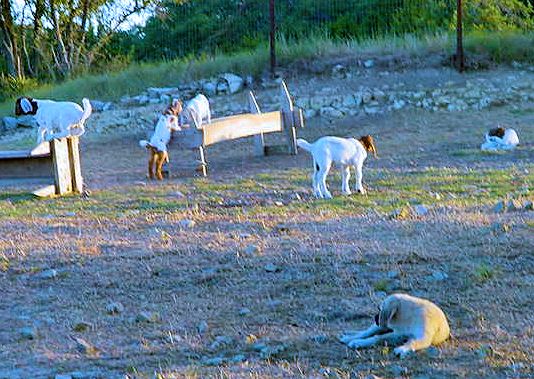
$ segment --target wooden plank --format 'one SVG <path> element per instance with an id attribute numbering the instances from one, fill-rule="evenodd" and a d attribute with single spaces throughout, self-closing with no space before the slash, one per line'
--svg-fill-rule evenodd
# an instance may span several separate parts
<path id="1" fill-rule="evenodd" d="M 217 119 L 210 124 L 205 125 L 203 129 L 204 135 L 203 145 L 208 146 L 220 142 L 255 135 L 262 133 L 278 132 L 282 130 L 282 125 L 280 113 L 279 111 L 259 114 L 246 114 Z"/>
<path id="2" fill-rule="evenodd" d="M 254 141 L 254 156 L 265 156 L 265 146 L 264 137 L 263 133 L 259 133 L 253 137 Z M 249 91 L 248 96 L 249 106 L 249 110 L 251 114 L 262 114 L 258 104 L 256 99 L 252 91 Z"/>
<path id="3" fill-rule="evenodd" d="M 281 108 L 283 123 L 283 127 L 286 133 L 289 154 L 293 155 L 297 155 L 296 133 L 293 116 L 294 106 L 286 85 L 284 81 L 282 81 L 281 86 Z"/>
<path id="4" fill-rule="evenodd" d="M 77 193 L 83 193 L 83 179 L 81 169 L 81 165 L 79 149 L 79 137 L 69 137 L 67 140 L 68 146 L 69 158 L 72 186 L 72 190 Z"/>
<path id="5" fill-rule="evenodd" d="M 72 191 L 72 182 L 69 159 L 68 143 L 66 137 L 61 139 L 54 139 L 51 143 L 51 147 L 56 188 L 56 194 L 61 195 L 66 194 Z"/>
<path id="6" fill-rule="evenodd" d="M 53 184 L 49 185 L 47 185 L 43 187 L 37 189 L 32 192 L 32 194 L 38 197 L 49 197 L 54 195 L 56 190 L 55 185 Z"/>
<path id="7" fill-rule="evenodd" d="M 44 179 L 54 178 L 52 159 L 51 155 L 43 155 L 45 156 L 24 157 L 18 158 L 0 159 L 0 179 L 29 178 L 27 179 L 37 178 L 46 178 Z"/>

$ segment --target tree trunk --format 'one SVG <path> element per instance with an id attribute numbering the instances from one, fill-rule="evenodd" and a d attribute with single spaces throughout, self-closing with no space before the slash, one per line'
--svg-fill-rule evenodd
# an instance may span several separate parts
<path id="1" fill-rule="evenodd" d="M 7 66 L 9 75 L 20 78 L 24 75 L 20 53 L 15 35 L 11 4 L 10 0 L 0 0 L 1 7 L 0 8 L 0 28 L 2 31 L 3 39 L 2 44 L 7 53 L 6 56 Z"/>

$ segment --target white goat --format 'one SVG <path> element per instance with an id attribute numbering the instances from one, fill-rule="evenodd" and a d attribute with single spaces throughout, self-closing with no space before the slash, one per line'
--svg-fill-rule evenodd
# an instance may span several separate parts
<path id="1" fill-rule="evenodd" d="M 73 102 L 58 102 L 50 100 L 38 100 L 27 97 L 22 97 L 16 100 L 15 109 L 16 116 L 33 116 L 39 127 L 38 131 L 37 144 L 41 143 L 45 140 L 49 141 L 53 139 L 71 136 L 80 136 L 85 132 L 84 124 L 87 119 L 92 113 L 92 106 L 87 98 L 82 99 L 83 107 Z"/>
<path id="2" fill-rule="evenodd" d="M 207 98 L 203 94 L 199 94 L 187 102 L 186 106 L 180 114 L 180 124 L 182 125 L 186 122 L 193 123 L 196 128 L 201 128 L 203 120 L 206 119 L 207 123 L 211 123 L 211 115 L 209 102 Z"/>

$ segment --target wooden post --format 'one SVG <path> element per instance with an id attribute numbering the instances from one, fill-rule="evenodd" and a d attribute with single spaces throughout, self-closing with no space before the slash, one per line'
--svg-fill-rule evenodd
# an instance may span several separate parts
<path id="1" fill-rule="evenodd" d="M 275 0 L 269 0 L 270 25 L 270 63 L 271 77 L 273 78 L 275 77 L 276 63 L 275 40 L 276 38 L 276 28 L 275 5 Z"/>
<path id="2" fill-rule="evenodd" d="M 463 72 L 465 68 L 465 62 L 463 44 L 463 13 L 462 0 L 457 0 L 457 38 L 456 61 L 456 67 L 459 72 Z"/>
<path id="3" fill-rule="evenodd" d="M 199 146 L 198 148 L 199 154 L 199 160 L 200 164 L 197 169 L 198 173 L 199 171 L 201 175 L 205 177 L 207 176 L 207 163 L 205 159 L 204 148 L 203 146 Z"/>
<path id="4" fill-rule="evenodd" d="M 282 119 L 283 127 L 287 136 L 288 146 L 288 150 L 289 154 L 293 155 L 297 155 L 296 132 L 293 116 L 294 107 L 286 85 L 284 81 L 282 81 L 281 86 L 281 107 Z"/>
<path id="5" fill-rule="evenodd" d="M 264 137 L 263 133 L 259 133 L 253 137 L 254 139 L 254 156 L 265 156 L 265 148 Z M 252 91 L 249 91 L 248 96 L 249 105 L 249 109 L 250 113 L 255 114 L 261 114 L 261 112 L 258 104 Z"/>
<path id="6" fill-rule="evenodd" d="M 51 152 L 53 159 L 53 167 L 55 179 L 56 193 L 58 195 L 66 194 L 72 191 L 72 183 L 70 162 L 68 145 L 66 137 L 61 139 L 55 139 L 51 141 Z"/>
<path id="7" fill-rule="evenodd" d="M 79 147 L 79 137 L 70 137 L 67 139 L 68 143 L 69 156 L 72 184 L 72 188 L 74 192 L 79 193 L 83 193 L 83 179 L 82 175 L 80 158 Z"/>

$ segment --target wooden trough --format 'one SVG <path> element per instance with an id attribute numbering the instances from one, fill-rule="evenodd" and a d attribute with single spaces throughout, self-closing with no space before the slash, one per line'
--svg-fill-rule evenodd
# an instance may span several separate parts
<path id="1" fill-rule="evenodd" d="M 14 187 L 27 184 L 40 186 L 31 193 L 40 197 L 73 193 L 81 193 L 83 188 L 83 180 L 81 171 L 78 136 L 68 138 L 56 139 L 49 142 L 44 142 L 30 150 L 10 151 L 0 151 L 0 186 Z"/>
<path id="2" fill-rule="evenodd" d="M 205 156 L 206 147 L 217 143 L 241 138 L 254 136 L 254 155 L 259 156 L 267 155 L 267 149 L 264 142 L 264 134 L 276 132 L 285 132 L 287 143 L 287 152 L 292 155 L 297 155 L 296 134 L 296 129 L 304 127 L 303 113 L 301 109 L 295 109 L 286 85 L 283 81 L 281 87 L 281 110 L 266 113 L 262 113 L 251 90 L 248 95 L 248 104 L 250 113 L 231 116 L 212 120 L 210 124 L 203 124 L 201 128 L 196 127 L 186 128 L 173 134 L 172 146 L 184 149 L 191 149 L 198 150 L 200 163 L 199 170 L 203 176 L 207 176 L 207 162 Z M 168 168 L 163 169 L 168 176 Z"/>

